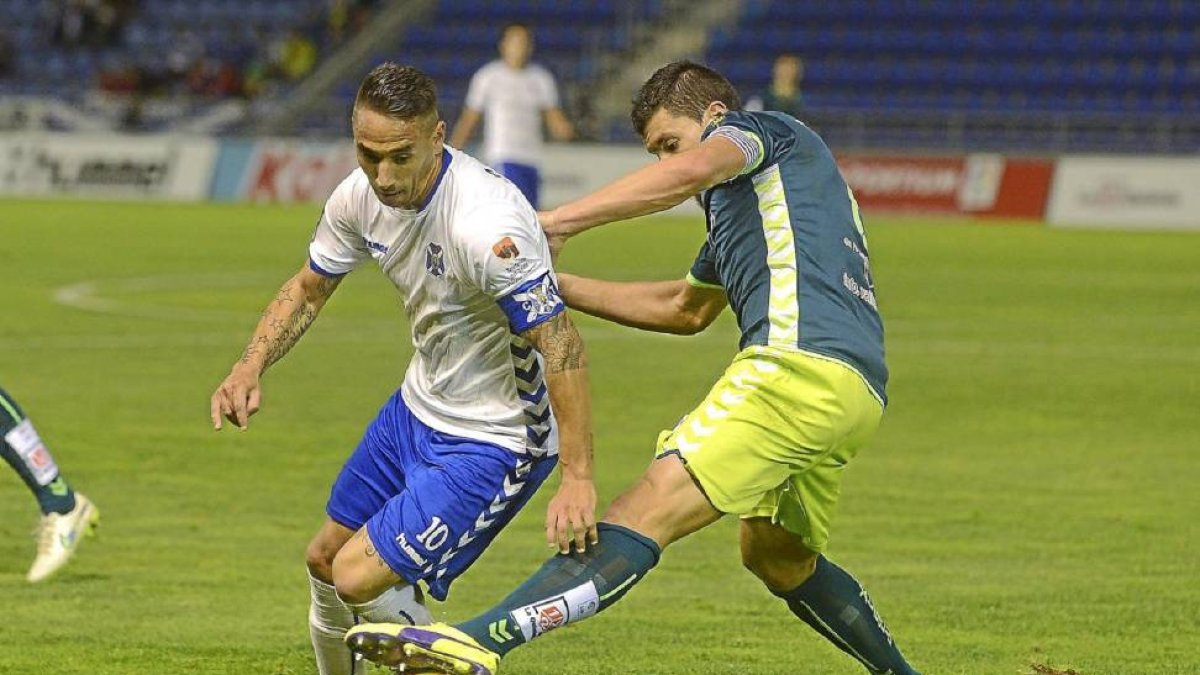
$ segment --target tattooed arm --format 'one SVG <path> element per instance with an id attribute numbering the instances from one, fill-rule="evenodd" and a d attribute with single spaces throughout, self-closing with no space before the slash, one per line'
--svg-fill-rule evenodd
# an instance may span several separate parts
<path id="1" fill-rule="evenodd" d="M 562 482 L 547 511 L 546 534 L 548 543 L 564 553 L 569 552 L 572 539 L 579 551 L 598 541 L 595 516 L 596 498 L 593 475 L 591 406 L 586 355 L 582 339 L 567 313 L 563 312 L 521 334 L 542 354 L 546 375 L 546 383 L 559 430 L 559 452 Z"/>
<path id="2" fill-rule="evenodd" d="M 306 265 L 283 285 L 276 297 L 264 311 L 252 338 L 238 361 L 213 395 L 211 401 L 211 418 L 215 429 L 222 429 L 222 416 L 244 430 L 250 417 L 259 409 L 261 401 L 260 378 L 267 368 L 285 355 L 306 331 L 341 281 L 341 276 L 327 277 L 314 272 Z"/>

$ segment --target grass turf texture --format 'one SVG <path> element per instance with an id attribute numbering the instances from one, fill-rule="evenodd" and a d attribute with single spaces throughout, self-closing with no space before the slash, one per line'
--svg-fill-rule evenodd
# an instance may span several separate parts
<path id="1" fill-rule="evenodd" d="M 1035 662 L 1088 675 L 1192 673 L 1200 653 L 1197 499 L 1200 380 L 1200 239 L 1194 235 L 1069 232 L 1018 225 L 887 219 L 868 215 L 869 236 L 888 335 L 892 404 L 876 441 L 849 470 L 830 555 L 862 579 L 908 655 L 926 674 L 1028 673 Z M 4 293 L 0 340 L 0 382 L 27 408 L 70 480 L 97 502 L 104 515 L 101 533 L 59 577 L 41 586 L 26 585 L 34 502 L 13 474 L 0 472 L 0 672 L 11 674 L 312 673 L 306 626 L 305 544 L 320 521 L 329 484 L 365 425 L 401 379 L 410 342 L 397 299 L 373 265 L 349 277 L 306 338 L 266 379 L 264 407 L 247 432 L 210 430 L 207 398 L 244 346 L 260 309 L 301 262 L 318 209 L 240 206 L 0 201 L 0 256 Z M 623 673 L 858 674 L 860 668 L 798 622 L 738 565 L 736 521 L 728 519 L 669 550 L 657 571 L 618 607 L 580 627 L 565 629 L 513 654 L 504 672 L 528 675 Z M 608 501 L 649 461 L 655 435 L 699 400 L 735 352 L 736 330 L 729 316 L 696 338 L 658 337 L 580 318 L 592 365 L 600 499 Z M 565 252 L 562 269 L 614 278 L 668 278 L 683 274 L 703 235 L 701 223 L 667 219 L 584 234 Z M 552 487 L 542 493 L 435 611 L 438 618 L 461 619 L 495 601 L 547 557 L 540 520 Z"/>

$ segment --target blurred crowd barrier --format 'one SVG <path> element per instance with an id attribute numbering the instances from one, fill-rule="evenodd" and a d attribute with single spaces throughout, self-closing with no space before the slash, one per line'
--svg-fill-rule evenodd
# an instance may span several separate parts
<path id="1" fill-rule="evenodd" d="M 961 215 L 989 218 L 1042 221 L 1063 226 L 1200 229 L 1200 158 L 1081 155 L 1034 157 L 982 153 L 959 155 L 846 154 L 837 159 L 862 209 L 868 212 Z M 356 165 L 352 143 L 272 139 L 220 139 L 174 135 L 52 134 L 0 134 L 0 195 L 10 196 L 280 203 L 321 202 Z M 549 145 L 543 167 L 543 201 L 548 207 L 575 198 L 653 160 L 635 145 Z M 681 213 L 698 213 L 698 207 L 690 201 L 676 208 Z"/>

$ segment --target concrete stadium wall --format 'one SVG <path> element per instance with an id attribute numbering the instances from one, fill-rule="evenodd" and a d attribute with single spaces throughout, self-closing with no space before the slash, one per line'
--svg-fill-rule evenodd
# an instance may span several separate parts
<path id="1" fill-rule="evenodd" d="M 1200 158 L 1073 156 L 1057 158 L 1027 158 L 988 154 L 950 155 L 839 155 L 838 161 L 862 208 L 868 211 L 1040 220 L 1056 226 L 1143 229 L 1200 229 Z M 321 202 L 356 165 L 353 147 L 348 141 L 308 141 L 292 139 L 215 139 L 203 137 L 44 133 L 40 134 L 0 134 L 0 196 L 70 196 L 112 199 L 149 199 L 239 201 L 272 203 Z M 543 168 L 543 203 L 550 207 L 597 188 L 653 159 L 637 146 L 550 145 Z M 699 214 L 699 208 L 690 200 L 676 208 L 681 213 Z"/>

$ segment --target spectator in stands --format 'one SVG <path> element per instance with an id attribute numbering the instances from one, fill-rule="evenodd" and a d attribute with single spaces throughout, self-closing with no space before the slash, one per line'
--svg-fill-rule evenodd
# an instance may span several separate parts
<path id="1" fill-rule="evenodd" d="M 195 32 L 182 23 L 175 27 L 175 33 L 165 59 L 166 71 L 163 79 L 170 85 L 186 81 L 195 64 L 203 58 L 205 51 L 205 45 Z"/>
<path id="2" fill-rule="evenodd" d="M 311 72 L 317 62 L 317 49 L 315 44 L 298 29 L 290 29 L 275 46 L 273 50 L 274 64 L 278 72 L 285 78 L 292 81 L 301 79 Z"/>
<path id="3" fill-rule="evenodd" d="M 66 0 L 66 2 L 60 2 L 55 9 L 56 14 L 54 28 L 54 41 L 58 44 L 70 47 L 79 45 L 84 41 L 88 28 L 89 19 L 81 0 Z"/>
<path id="4" fill-rule="evenodd" d="M 543 118 L 551 134 L 556 140 L 565 141 L 574 137 L 574 129 L 560 108 L 556 84 L 551 73 L 541 66 L 530 62 L 533 49 L 533 37 L 529 26 L 516 23 L 503 27 L 499 43 L 500 58 L 483 66 L 471 79 L 463 111 L 450 139 L 450 145 L 462 149 L 469 140 L 481 117 L 485 117 L 483 157 L 497 170 L 512 181 L 536 209 L 540 179 L 537 168 L 541 161 L 543 140 L 542 126 Z"/>
<path id="5" fill-rule="evenodd" d="M 67 46 L 89 45 L 95 47 L 110 46 L 118 41 L 126 18 L 135 4 L 133 0 L 59 0 L 49 9 L 54 18 L 54 38 L 57 43 Z"/>
<path id="6" fill-rule="evenodd" d="M 348 35 L 352 12 L 356 3 L 351 0 L 329 0 L 326 10 L 326 35 L 331 45 L 338 45 L 343 42 Z"/>
<path id="7" fill-rule="evenodd" d="M 749 99 L 744 108 L 749 111 L 761 111 L 766 110 L 783 112 L 799 119 L 803 119 L 805 107 L 800 88 L 804 73 L 804 63 L 796 54 L 780 54 L 774 62 L 772 82 L 766 91 Z"/>

